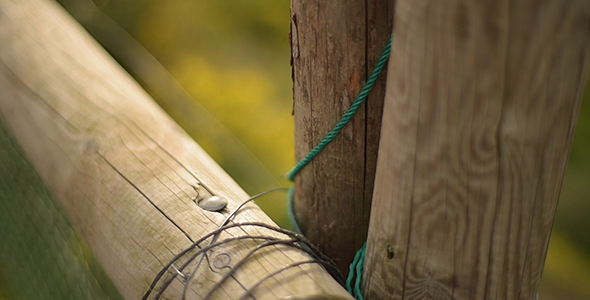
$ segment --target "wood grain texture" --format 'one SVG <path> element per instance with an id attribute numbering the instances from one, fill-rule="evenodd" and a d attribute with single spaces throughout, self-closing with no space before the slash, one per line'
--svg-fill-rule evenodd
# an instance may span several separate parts
<path id="1" fill-rule="evenodd" d="M 203 235 L 216 229 L 233 209 L 248 197 L 232 179 L 158 107 L 140 87 L 54 2 L 42 0 L 0 0 L 0 113 L 40 176 L 59 201 L 75 226 L 126 299 L 140 299 L 156 274 L 172 257 Z M 253 291 L 255 299 L 350 299 L 349 295 L 318 265 L 308 264 L 290 269 L 271 278 Z M 277 246 L 258 252 L 213 295 L 215 299 L 236 299 L 266 276 L 291 264 L 310 259 L 302 252 L 292 248 Z M 209 253 L 209 265 L 200 268 L 189 288 L 189 299 L 201 299 L 240 257 L 261 242 L 243 242 L 220 246 Z M 210 192 L 230 199 L 228 207 L 219 213 L 202 211 L 193 200 L 197 197 L 194 187 L 200 184 L 199 193 L 204 197 Z M 236 222 L 257 221 L 275 225 L 255 204 L 248 204 L 235 218 Z M 165 299 L 179 299 L 183 286 L 181 280 L 176 280 L 164 294 Z M 274 235 L 268 231 L 244 228 L 229 232 L 225 236 L 260 235 Z M 168 272 L 164 278 L 168 278 L 174 273 Z"/>
<path id="2" fill-rule="evenodd" d="M 588 66 L 590 35 L 590 2 L 573 0 L 431 1 L 399 0 L 396 5 L 393 48 L 390 60 L 374 196 L 363 285 L 365 295 L 370 299 L 534 299 L 538 289 L 560 190 L 567 162 Z"/>
<path id="3" fill-rule="evenodd" d="M 322 1 L 294 0 L 291 8 L 292 28 L 292 45 L 296 159 L 301 160 L 334 127 L 356 98 L 377 61 L 390 36 L 393 13 L 393 0 Z M 335 259 L 344 274 L 348 273 L 348 267 L 356 252 L 366 240 L 375 170 L 385 86 L 384 73 L 377 82 L 366 101 L 340 135 L 300 172 L 295 181 L 295 209 L 304 234 L 312 241 L 320 245 L 325 253 Z"/>

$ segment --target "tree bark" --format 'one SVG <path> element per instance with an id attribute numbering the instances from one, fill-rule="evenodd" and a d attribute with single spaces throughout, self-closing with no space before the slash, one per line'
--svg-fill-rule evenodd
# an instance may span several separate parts
<path id="1" fill-rule="evenodd" d="M 588 66 L 590 39 L 590 2 L 573 0 L 435 1 L 399 0 L 396 5 L 393 48 L 390 60 L 378 162 L 363 284 L 365 297 L 374 299 L 534 299 L 538 289 L 562 182 L 567 163 Z"/>
<path id="2" fill-rule="evenodd" d="M 291 34 L 294 92 L 295 142 L 297 160 L 301 159 L 324 138 L 340 119 L 356 98 L 375 65 L 390 36 L 393 12 L 393 0 L 321 1 L 293 0 L 291 12 Z M 366 101 L 351 121 L 330 145 L 299 173 L 295 181 L 295 210 L 303 232 L 312 242 L 319 244 L 326 254 L 336 260 L 345 275 L 355 253 L 366 240 L 377 154 L 385 84 L 384 74 L 377 82 Z"/>
<path id="3" fill-rule="evenodd" d="M 0 0 L 0 114 L 46 185 L 56 197 L 107 273 L 126 299 L 141 299 L 156 275 L 172 258 L 201 237 L 217 229 L 229 214 L 248 197 L 230 177 L 159 108 L 139 86 L 69 16 L 51 0 Z M 255 299 L 300 298 L 327 299 L 352 299 L 318 264 L 306 264 L 291 268 L 286 267 L 311 259 L 304 251 L 291 247 L 278 245 L 260 250 L 222 284 L 212 296 L 224 299 L 242 299 L 247 291 L 260 283 L 251 293 Z M 187 299 L 201 299 L 250 251 L 261 245 L 263 241 L 259 239 L 221 245 L 208 252 L 208 257 L 189 284 Z M 248 204 L 236 216 L 233 222 L 257 221 L 276 226 L 255 204 Z M 219 212 L 202 210 L 195 202 L 213 195 L 228 198 L 228 206 Z M 249 235 L 285 238 L 269 231 L 248 226 L 224 233 L 219 239 Z M 185 283 L 178 276 L 162 297 L 168 299 L 180 299 Z M 164 273 L 164 281 L 176 274 L 171 268 Z M 265 278 L 280 270 L 284 272 Z"/>

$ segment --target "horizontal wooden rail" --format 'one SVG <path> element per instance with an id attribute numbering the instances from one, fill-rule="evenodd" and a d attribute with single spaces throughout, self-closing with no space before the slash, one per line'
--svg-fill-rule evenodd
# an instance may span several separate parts
<path id="1" fill-rule="evenodd" d="M 0 0 L 0 114 L 14 135 L 41 177 L 63 207 L 75 227 L 85 239 L 101 264 L 126 299 L 140 299 L 163 266 L 194 241 L 218 228 L 228 214 L 248 197 L 232 179 L 154 103 L 132 78 L 121 69 L 77 23 L 51 0 Z M 318 264 L 306 264 L 286 270 L 262 282 L 267 275 L 311 258 L 299 250 L 285 246 L 276 246 L 258 252 L 233 274 L 212 296 L 221 299 L 236 299 L 244 296 L 245 291 L 262 281 L 252 292 L 256 299 L 298 298 L 313 299 L 350 299 L 350 295 Z M 227 244 L 214 248 L 189 285 L 188 299 L 202 299 L 241 257 L 261 243 L 252 241 Z M 228 207 L 220 212 L 209 212 L 198 207 L 194 199 L 218 194 L 228 199 Z M 255 204 L 248 204 L 235 218 L 235 222 L 257 221 L 276 226 Z M 225 233 L 227 236 L 250 235 L 278 236 L 267 230 L 247 227 Z M 165 299 L 180 299 L 184 285 L 178 278 L 165 292 Z M 165 272 L 166 279 L 173 276 L 174 272 Z"/>

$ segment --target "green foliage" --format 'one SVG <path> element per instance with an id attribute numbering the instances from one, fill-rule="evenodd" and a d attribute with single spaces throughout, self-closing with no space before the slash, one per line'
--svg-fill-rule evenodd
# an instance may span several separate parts
<path id="1" fill-rule="evenodd" d="M 25 299 L 71 300 L 84 299 L 123 299 L 83 241 L 73 230 L 64 213 L 47 190 L 41 180 L 33 169 L 27 162 L 22 152 L 0 119 L 0 299 L 6 298 L 18 300 Z"/>

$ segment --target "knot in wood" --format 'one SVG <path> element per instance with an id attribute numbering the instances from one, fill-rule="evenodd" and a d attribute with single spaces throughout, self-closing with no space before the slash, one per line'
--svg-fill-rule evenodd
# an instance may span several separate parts
<path id="1" fill-rule="evenodd" d="M 220 253 L 220 254 L 215 255 L 212 260 L 212 264 L 216 269 L 220 269 L 228 267 L 231 262 L 231 258 L 228 254 L 224 253 Z"/>
<path id="2" fill-rule="evenodd" d="M 83 152 L 86 154 L 92 154 L 96 153 L 99 149 L 100 147 L 99 143 L 95 140 L 93 139 L 91 139 L 85 142 L 84 147 Z"/>

